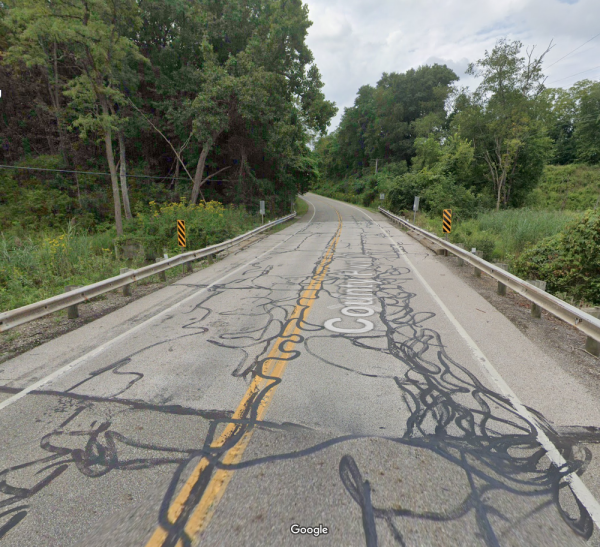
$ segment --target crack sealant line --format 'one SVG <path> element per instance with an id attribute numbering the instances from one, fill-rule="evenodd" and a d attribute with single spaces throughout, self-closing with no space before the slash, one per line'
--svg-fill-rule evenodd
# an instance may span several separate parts
<path id="1" fill-rule="evenodd" d="M 231 271 L 222 277 L 196 292 L 143 322 L 95 348 L 87 353 L 74 360 L 34 383 L 24 388 L 16 394 L 0 403 L 0 410 L 4 409 L 13 404 L 31 392 L 36 390 L 52 382 L 70 371 L 75 369 L 88 360 L 100 354 L 110 347 L 149 325 L 158 319 L 170 313 L 177 308 L 195 298 L 202 293 L 207 291 L 214 286 L 219 284 L 232 275 L 246 268 L 259 259 L 267 255 L 280 246 L 288 241 L 311 224 L 316 213 L 316 209 L 313 203 L 304 198 L 300 198 L 309 203 L 313 208 L 313 214 L 310 220 L 301 228 L 279 243 L 236 269 Z"/>
<path id="2" fill-rule="evenodd" d="M 552 463 L 559 469 L 564 469 L 567 464 L 566 460 L 545 433 L 537 420 L 522 403 L 514 392 L 501 376 L 479 347 L 416 268 L 406 253 L 382 226 L 368 214 L 357 207 L 343 203 L 349 207 L 356 209 L 376 224 L 396 248 L 429 294 L 439 306 L 471 350 L 475 357 L 478 364 L 487 374 L 496 385 L 500 392 L 507 398 L 518 413 L 535 428 L 538 442 L 543 447 Z M 600 504 L 581 479 L 576 473 L 574 472 L 564 476 L 573 493 L 589 513 L 596 526 L 600 529 Z"/>

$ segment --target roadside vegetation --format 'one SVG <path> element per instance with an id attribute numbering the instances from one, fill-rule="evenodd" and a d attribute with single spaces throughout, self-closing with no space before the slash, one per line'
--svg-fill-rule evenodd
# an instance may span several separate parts
<path id="1" fill-rule="evenodd" d="M 248 213 L 241 207 L 225 207 L 218 202 L 201 203 L 192 207 L 185 203 L 158 204 L 151 202 L 144 207 L 138 205 L 138 212 L 134 218 L 124 224 L 124 235 L 118 238 L 112 225 L 103 231 L 93 231 L 68 223 L 64 230 L 21 231 L 3 232 L 0 236 L 0 312 L 26 305 L 62 293 L 66 285 L 86 285 L 118 275 L 123 267 L 136 268 L 152 263 L 156 257 L 169 256 L 219 243 L 262 225 L 260 215 Z M 179 248 L 174 227 L 177 219 L 186 220 L 187 248 Z M 295 209 L 299 218 L 308 211 L 308 203 L 296 197 Z M 134 245 L 139 251 L 130 258 L 124 256 L 123 249 L 124 245 Z M 275 227 L 270 231 L 277 231 L 289 226 L 288 222 Z M 167 277 L 179 275 L 173 270 L 166 270 Z M 151 282 L 151 277 L 140 281 L 142 284 Z M 267 216 L 265 222 L 275 219 Z"/>
<path id="2" fill-rule="evenodd" d="M 229 239 L 260 225 L 260 218 L 255 215 L 250 215 L 240 208 L 224 207 L 215 201 L 190 207 L 182 203 L 160 205 L 151 203 L 124 225 L 124 235 L 117 238 L 113 227 L 101 232 L 95 232 L 69 224 L 64 230 L 41 231 L 37 236 L 34 231 L 25 236 L 3 234 L 0 238 L 0 311 L 5 311 L 62 293 L 66 285 L 87 285 L 117 275 L 123 267 L 142 267 L 165 253 L 172 257 L 184 250 L 178 246 L 174 227 L 178 218 L 186 221 L 187 250 L 197 249 Z M 126 258 L 123 251 L 125 245 L 132 245 L 139 251 Z"/>
<path id="3" fill-rule="evenodd" d="M 524 278 L 546 280 L 549 291 L 578 303 L 600 304 L 597 280 L 600 276 L 600 263 L 590 255 L 597 246 L 596 220 L 600 203 L 600 82 L 584 80 L 567 89 L 547 88 L 543 72 L 544 60 L 549 50 L 537 54 L 519 42 L 502 39 L 482 59 L 470 65 L 466 73 L 480 77 L 480 85 L 473 91 L 458 86 L 458 76 L 444 65 L 423 66 L 402 74 L 384 73 L 376 86 L 361 86 L 353 107 L 346 109 L 337 130 L 316 142 L 315 153 L 319 174 L 312 187 L 316 193 L 368 207 L 383 206 L 412 220 L 414 196 L 421 197 L 417 223 L 441 236 L 443 209 L 453 209 L 453 228 L 449 240 L 483 251 L 485 259 L 507 262 L 511 270 Z M 381 204 L 379 194 L 386 196 Z"/>
<path id="4" fill-rule="evenodd" d="M 65 285 L 84 285 L 115 275 L 126 265 L 125 248 L 141 249 L 132 262 L 137 266 L 164 253 L 179 253 L 176 240 L 176 219 L 185 219 L 189 249 L 218 243 L 260 225 L 259 202 L 266 201 L 266 221 L 288 214 L 297 194 L 305 192 L 317 174 L 309 142 L 325 132 L 338 108 L 322 94 L 321 76 L 304 38 L 311 23 L 301 2 L 265 1 L 260 6 L 237 1 L 174 0 L 166 2 L 55 0 L 10 0 L 0 3 L 0 295 L 0 310 L 4 311 L 62 292 Z"/>

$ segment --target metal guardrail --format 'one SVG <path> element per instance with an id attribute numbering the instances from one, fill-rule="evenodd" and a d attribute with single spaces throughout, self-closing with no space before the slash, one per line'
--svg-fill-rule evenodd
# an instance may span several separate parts
<path id="1" fill-rule="evenodd" d="M 187 252 L 141 268 L 89 285 L 44 300 L 6 312 L 0 313 L 0 332 L 4 332 L 19 325 L 58 311 L 87 301 L 99 295 L 122 287 L 172 268 L 225 250 L 253 236 L 274 226 L 292 219 L 296 216 L 296 212 L 268 223 L 251 231 L 221 243 L 198 250 Z"/>
<path id="2" fill-rule="evenodd" d="M 600 341 L 600 320 L 546 292 L 495 265 L 480 258 L 468 251 L 450 243 L 412 224 L 406 220 L 380 207 L 379 211 L 392 220 L 423 235 L 444 248 L 448 251 L 489 275 L 498 281 L 565 322 L 573 326 L 595 340 Z"/>

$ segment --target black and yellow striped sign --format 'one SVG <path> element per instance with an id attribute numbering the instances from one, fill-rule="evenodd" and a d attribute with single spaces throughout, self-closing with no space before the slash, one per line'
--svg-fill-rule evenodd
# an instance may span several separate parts
<path id="1" fill-rule="evenodd" d="M 443 212 L 443 233 L 451 233 L 452 221 L 452 210 L 450 209 L 444 209 Z"/>
<path id="2" fill-rule="evenodd" d="M 183 220 L 177 220 L 177 227 L 178 243 L 180 247 L 186 247 L 186 236 L 185 221 Z"/>

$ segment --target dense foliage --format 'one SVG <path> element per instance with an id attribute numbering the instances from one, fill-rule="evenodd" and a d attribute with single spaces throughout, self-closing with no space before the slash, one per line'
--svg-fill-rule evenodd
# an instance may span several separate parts
<path id="1" fill-rule="evenodd" d="M 395 213 L 410 213 L 415 196 L 420 196 L 420 212 L 416 222 L 439 234 L 443 209 L 453 209 L 453 241 L 482 250 L 486 259 L 499 259 L 512 263 L 521 275 L 547 280 L 550 291 L 600 304 L 597 277 L 600 272 L 592 254 L 597 253 L 598 223 L 591 220 L 595 213 L 578 223 L 571 211 L 597 210 L 600 203 L 600 82 L 580 81 L 568 90 L 546 88 L 542 64 L 550 48 L 536 56 L 532 47 L 525 50 L 520 42 L 502 39 L 478 61 L 468 67 L 467 73 L 480 79 L 474 91 L 456 85 L 457 76 L 444 65 L 423 66 L 402 74 L 384 74 L 376 87 L 360 87 L 353 107 L 345 109 L 339 128 L 318 141 L 314 150 L 320 177 L 313 185 L 315 192 L 366 206 L 378 205 L 381 192 L 385 197 L 383 205 Z"/>
<path id="2" fill-rule="evenodd" d="M 142 2 L 131 0 L 2 0 L 0 7 L 0 164 L 16 165 L 34 156 L 53 156 L 52 166 L 64 169 L 109 172 L 110 176 L 88 178 L 83 185 L 78 176 L 13 175 L 7 191 L 14 197 L 22 186 L 37 186 L 70 217 L 79 216 L 98 223 L 110 216 L 101 196 L 110 195 L 117 233 L 122 233 L 122 218 L 131 219 L 138 199 L 146 203 L 159 194 L 176 200 L 185 195 L 193 205 L 202 199 L 239 204 L 253 210 L 263 198 L 272 212 L 288 211 L 295 193 L 306 190 L 315 170 L 308 145 L 312 136 L 325 131 L 336 107 L 324 98 L 320 75 L 305 41 L 309 26 L 308 9 L 300 0 L 150 0 Z M 158 189 L 150 179 L 132 179 L 129 174 L 165 176 Z M 133 180 L 137 187 L 131 196 Z"/>
<path id="3" fill-rule="evenodd" d="M 178 219 L 185 219 L 188 249 L 197 249 L 234 237 L 259 225 L 260 219 L 239 207 L 224 206 L 217 202 L 200 203 L 191 207 L 185 202 L 139 205 L 133 219 L 124 221 L 124 236 L 115 238 L 115 228 L 91 231 L 67 222 L 65 231 L 47 230 L 26 235 L 16 231 L 0 234 L 0 312 L 34 302 L 61 293 L 66 285 L 85 285 L 118 275 L 121 267 L 138 267 L 144 265 L 167 252 L 170 257 L 181 252 L 174 227 Z M 127 246 L 134 251 L 127 256 L 120 250 Z M 176 271 L 168 270 L 168 276 L 177 275 Z"/>
<path id="4" fill-rule="evenodd" d="M 515 264 L 515 272 L 526 279 L 541 279 L 547 281 L 547 289 L 556 294 L 568 295 L 584 302 L 600 303 L 600 213 L 589 211 L 581 217 L 575 220 L 557 235 L 543 240 L 520 255 Z"/>
<path id="5" fill-rule="evenodd" d="M 527 205 L 534 207 L 532 194 L 549 171 L 545 169 L 548 164 L 561 165 L 583 162 L 590 165 L 600 163 L 600 82 L 581 81 L 569 90 L 545 88 L 542 67 L 547 51 L 536 57 L 532 48 L 523 54 L 523 44 L 502 39 L 481 60 L 469 66 L 467 73 L 481 78 L 474 92 L 456 85 L 457 76 L 444 65 L 424 66 L 403 74 L 384 74 L 377 87 L 364 86 L 359 89 L 354 106 L 345 110 L 340 125 L 336 131 L 318 141 L 315 150 L 320 177 L 315 187 L 318 191 L 348 195 L 355 202 L 370 203 L 381 193 L 386 193 L 386 205 L 396 211 L 411 208 L 415 194 L 421 196 L 421 210 L 437 215 L 445 208 L 451 208 L 462 218 L 476 215 L 483 210 L 493 207 L 497 209 Z M 567 202 L 580 210 L 594 205 L 596 199 L 587 194 L 577 200 L 573 194 Z"/>

